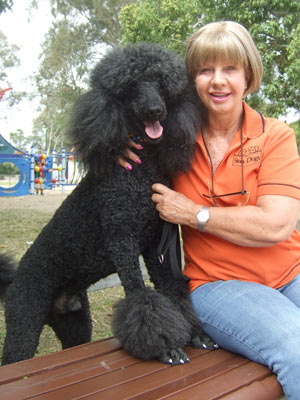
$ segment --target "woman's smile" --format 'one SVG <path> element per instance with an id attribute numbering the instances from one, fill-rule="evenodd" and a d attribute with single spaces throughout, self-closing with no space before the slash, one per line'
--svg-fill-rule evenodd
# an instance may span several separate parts
<path id="1" fill-rule="evenodd" d="M 217 103 L 223 102 L 227 101 L 230 96 L 230 93 L 218 93 L 212 92 L 214 93 L 210 93 L 210 96 L 212 100 L 213 101 Z"/>

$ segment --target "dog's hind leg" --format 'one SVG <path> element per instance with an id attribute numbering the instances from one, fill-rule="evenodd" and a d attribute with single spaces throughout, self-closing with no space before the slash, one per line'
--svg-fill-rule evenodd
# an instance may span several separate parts
<path id="1" fill-rule="evenodd" d="M 51 326 L 62 345 L 63 349 L 86 343 L 91 341 L 92 331 L 92 323 L 88 298 L 86 291 L 78 293 L 78 295 L 80 302 L 80 309 L 75 311 L 59 312 L 55 309 L 52 309 L 48 316 L 46 323 Z"/>
<path id="2" fill-rule="evenodd" d="M 8 364 L 27 359 L 33 357 L 38 346 L 40 336 L 48 311 L 51 306 L 52 294 L 52 289 L 44 285 L 39 288 L 37 282 L 32 281 L 29 276 L 23 280 L 15 281 L 11 284 L 7 291 L 5 302 L 6 336 L 3 352 L 2 364 Z"/>

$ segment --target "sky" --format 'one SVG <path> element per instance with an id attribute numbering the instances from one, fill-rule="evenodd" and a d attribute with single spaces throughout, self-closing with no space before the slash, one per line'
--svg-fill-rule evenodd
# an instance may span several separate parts
<path id="1" fill-rule="evenodd" d="M 33 72 L 37 71 L 38 65 L 38 58 L 41 51 L 40 46 L 44 39 L 45 34 L 49 29 L 51 22 L 51 16 L 49 4 L 49 0 L 38 0 L 39 9 L 29 12 L 27 9 L 30 4 L 31 0 L 14 0 L 14 5 L 12 11 L 6 11 L 0 15 L 0 29 L 7 38 L 9 44 L 15 44 L 21 48 L 17 56 L 21 59 L 21 66 L 8 72 L 8 76 L 14 90 L 19 91 L 31 91 L 32 84 L 28 78 Z M 0 134 L 7 140 L 9 140 L 9 133 L 21 128 L 27 136 L 31 134 L 32 124 L 32 120 L 37 116 L 35 109 L 38 103 L 27 100 L 22 102 L 21 104 L 10 109 L 6 106 L 5 95 L 0 103 Z"/>

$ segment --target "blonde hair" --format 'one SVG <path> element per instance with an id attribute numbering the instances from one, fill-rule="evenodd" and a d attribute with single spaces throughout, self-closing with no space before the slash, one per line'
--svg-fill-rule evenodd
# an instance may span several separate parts
<path id="1" fill-rule="evenodd" d="M 246 95 L 258 89 L 261 83 L 263 72 L 263 66 L 261 58 L 253 40 L 246 28 L 236 22 L 228 21 L 221 21 L 207 24 L 194 33 L 187 42 L 186 59 L 187 70 L 191 77 L 195 78 L 196 74 L 203 65 L 208 62 L 212 62 L 220 60 L 225 60 L 236 65 L 240 64 L 244 66 L 248 84 L 244 94 Z"/>

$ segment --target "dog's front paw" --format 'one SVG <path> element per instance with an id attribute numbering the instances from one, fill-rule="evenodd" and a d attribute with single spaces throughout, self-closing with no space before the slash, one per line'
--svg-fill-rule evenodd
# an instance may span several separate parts
<path id="1" fill-rule="evenodd" d="M 112 327 L 114 335 L 120 342 L 124 349 L 128 351 L 136 357 L 147 360 L 152 359 L 161 359 L 162 362 L 169 363 L 169 360 L 174 360 L 174 365 L 186 360 L 186 355 L 178 350 L 182 348 L 191 341 L 191 326 L 170 300 L 169 298 L 149 288 L 145 288 L 119 301 L 115 306 L 112 321 Z"/>
<path id="2" fill-rule="evenodd" d="M 177 348 L 177 349 L 166 350 L 162 352 L 159 358 L 159 361 L 166 364 L 175 365 L 180 365 L 191 361 L 190 360 L 189 358 L 181 348 Z"/>
<path id="3" fill-rule="evenodd" d="M 213 350 L 218 348 L 219 347 L 208 335 L 204 334 L 193 337 L 191 340 L 191 345 L 196 348 L 203 349 Z"/>

